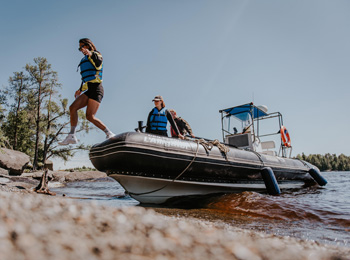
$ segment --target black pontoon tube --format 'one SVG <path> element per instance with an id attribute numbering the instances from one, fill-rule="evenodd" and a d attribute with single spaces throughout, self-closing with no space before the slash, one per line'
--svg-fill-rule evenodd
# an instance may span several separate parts
<path id="1" fill-rule="evenodd" d="M 316 168 L 311 168 L 309 171 L 309 173 L 316 182 L 321 186 L 325 186 L 327 184 L 327 180 L 320 174 L 319 170 L 315 169 Z"/>
<path id="2" fill-rule="evenodd" d="M 266 167 L 262 169 L 261 174 L 265 184 L 267 191 L 270 195 L 279 195 L 281 192 L 274 174 L 273 170 L 269 167 Z"/>

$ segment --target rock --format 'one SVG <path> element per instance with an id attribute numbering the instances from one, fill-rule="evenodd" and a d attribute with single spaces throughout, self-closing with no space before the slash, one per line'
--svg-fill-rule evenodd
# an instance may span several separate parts
<path id="1" fill-rule="evenodd" d="M 21 152 L 4 148 L 0 148 L 0 167 L 9 170 L 9 175 L 19 175 L 24 172 L 23 171 L 26 166 L 29 162 L 30 160 L 29 156 Z"/>
<path id="2" fill-rule="evenodd" d="M 62 183 L 66 182 L 81 181 L 96 179 L 103 178 L 107 178 L 107 174 L 103 172 L 97 171 L 80 171 L 82 172 L 76 171 L 72 172 L 68 171 L 49 171 L 48 174 L 48 180 L 50 181 L 54 181 Z M 36 179 L 36 180 L 40 180 L 42 178 L 43 172 L 44 171 L 35 171 L 37 172 L 22 173 L 20 177 Z"/>
<path id="3" fill-rule="evenodd" d="M 91 179 L 106 178 L 107 176 L 107 174 L 103 172 L 97 171 L 83 171 L 81 172 L 75 172 L 71 173 L 66 176 L 66 181 L 70 181 L 68 182 L 75 181 L 87 180 Z"/>
<path id="4" fill-rule="evenodd" d="M 44 168 L 49 169 L 47 170 L 53 171 L 53 162 L 49 160 L 46 160 L 44 164 Z"/>
<path id="5" fill-rule="evenodd" d="M 30 184 L 32 183 L 22 182 L 10 182 L 12 183 L 8 183 L 7 186 L 11 187 L 15 187 L 19 189 L 22 189 L 31 190 L 36 187 L 34 186 L 36 185 Z"/>
<path id="6" fill-rule="evenodd" d="M 22 177 L 28 178 L 32 178 L 38 180 L 40 180 L 41 179 L 43 175 L 43 171 L 36 171 L 34 172 L 22 173 L 21 176 Z M 48 173 L 48 180 L 52 180 L 53 178 L 52 173 L 54 172 L 50 171 Z"/>
<path id="7" fill-rule="evenodd" d="M 97 171 L 91 171 L 73 172 L 57 171 L 53 171 L 52 173 L 53 181 L 64 182 L 83 181 L 92 179 L 105 178 L 107 177 L 107 174 L 103 172 Z"/>
<path id="8" fill-rule="evenodd" d="M 20 176 L 11 176 L 7 177 L 12 181 L 10 182 L 21 182 L 30 184 L 35 185 L 36 185 L 40 182 L 39 181 L 31 178 L 27 178 Z"/>
<path id="9" fill-rule="evenodd" d="M 1 168 L 0 169 L 0 175 L 9 175 L 9 170 Z"/>
<path id="10" fill-rule="evenodd" d="M 4 178 L 0 177 L 0 184 L 2 184 L 10 182 L 11 181 L 7 178 Z"/>

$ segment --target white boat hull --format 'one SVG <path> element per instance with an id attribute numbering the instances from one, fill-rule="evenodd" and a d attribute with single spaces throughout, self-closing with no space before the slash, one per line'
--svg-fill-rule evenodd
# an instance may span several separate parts
<path id="1" fill-rule="evenodd" d="M 166 202 L 170 199 L 174 198 L 192 196 L 200 196 L 213 194 L 234 193 L 245 191 L 251 191 L 262 192 L 266 191 L 266 187 L 263 182 L 259 183 L 248 182 L 242 183 L 211 183 L 205 182 L 183 181 L 174 181 L 170 179 L 151 178 L 147 177 L 122 175 L 120 174 L 112 174 L 110 176 L 119 182 L 132 198 L 142 203 L 149 204 L 161 204 Z M 304 184 L 300 182 L 289 182 L 284 184 L 280 184 L 280 188 L 299 188 Z"/>

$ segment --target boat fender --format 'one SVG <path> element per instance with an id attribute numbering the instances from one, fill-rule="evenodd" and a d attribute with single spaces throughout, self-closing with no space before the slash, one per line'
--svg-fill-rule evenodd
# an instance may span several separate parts
<path id="1" fill-rule="evenodd" d="M 320 174 L 319 170 L 318 170 L 314 168 L 313 168 L 309 170 L 309 173 L 314 180 L 321 186 L 325 186 L 327 184 L 327 180 Z"/>
<path id="2" fill-rule="evenodd" d="M 276 179 L 272 169 L 270 167 L 266 167 L 262 169 L 261 174 L 265 184 L 267 191 L 270 195 L 277 195 L 281 193 Z"/>

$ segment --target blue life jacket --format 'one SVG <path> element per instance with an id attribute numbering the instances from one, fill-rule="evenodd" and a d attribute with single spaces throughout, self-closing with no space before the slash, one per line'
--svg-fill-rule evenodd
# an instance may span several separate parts
<path id="1" fill-rule="evenodd" d="M 150 119 L 150 128 L 151 130 L 155 130 L 166 131 L 167 129 L 167 124 L 166 109 L 165 107 L 160 110 L 160 111 L 155 107 L 152 112 Z"/>
<path id="2" fill-rule="evenodd" d="M 80 73 L 82 78 L 82 81 L 85 83 L 93 80 L 97 80 L 97 82 L 101 82 L 102 80 L 103 64 L 101 64 L 101 66 L 97 68 L 95 66 L 91 58 L 90 59 L 87 55 L 83 57 L 79 65 L 80 69 Z"/>

